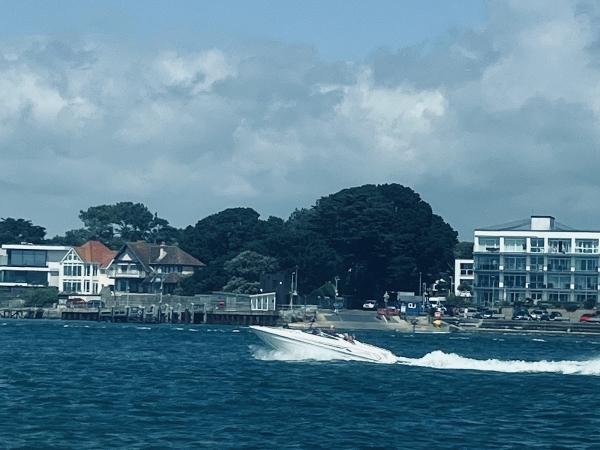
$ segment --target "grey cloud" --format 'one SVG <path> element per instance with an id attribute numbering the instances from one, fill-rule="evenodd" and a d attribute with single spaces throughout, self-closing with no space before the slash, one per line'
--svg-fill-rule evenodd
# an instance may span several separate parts
<path id="1" fill-rule="evenodd" d="M 3 194 L 0 204 L 3 215 L 22 215 L 59 232 L 77 225 L 77 211 L 94 204 L 124 200 L 142 201 L 177 225 L 185 225 L 228 206 L 249 205 L 266 215 L 287 216 L 294 208 L 310 205 L 319 197 L 345 187 L 367 183 L 397 182 L 411 185 L 467 239 L 474 226 L 506 221 L 536 213 L 552 213 L 568 224 L 600 227 L 600 216 L 590 207 L 600 189 L 597 182 L 600 99 L 597 41 L 598 9 L 567 1 L 549 9 L 544 3 L 501 2 L 491 5 L 489 23 L 480 30 L 457 30 L 433 42 L 410 48 L 377 50 L 363 62 L 324 62 L 312 47 L 266 43 L 226 48 L 204 47 L 182 51 L 171 48 L 134 49 L 111 42 L 86 39 L 74 43 L 39 39 L 0 47 L 0 137 Z"/>

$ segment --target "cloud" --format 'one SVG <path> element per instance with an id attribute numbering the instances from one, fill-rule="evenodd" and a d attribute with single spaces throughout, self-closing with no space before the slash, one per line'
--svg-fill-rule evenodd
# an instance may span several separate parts
<path id="1" fill-rule="evenodd" d="M 28 217 L 58 233 L 77 225 L 77 211 L 94 204 L 130 199 L 144 202 L 177 225 L 186 225 L 228 206 L 249 205 L 264 214 L 287 216 L 294 208 L 310 205 L 319 197 L 345 187 L 367 183 L 399 182 L 413 187 L 468 240 L 472 227 L 524 217 L 532 213 L 553 213 L 563 222 L 600 229 L 600 215 L 591 206 L 598 191 L 597 174 L 600 158 L 597 147 L 600 109 L 599 12 L 593 3 L 561 1 L 548 8 L 547 2 L 491 2 L 488 22 L 477 30 L 456 30 L 434 41 L 407 48 L 377 49 L 364 61 L 330 63 L 321 59 L 314 48 L 274 43 L 202 47 L 201 41 L 193 48 L 135 48 L 91 38 L 66 43 L 48 36 L 0 44 L 0 147 L 3 214 Z"/>

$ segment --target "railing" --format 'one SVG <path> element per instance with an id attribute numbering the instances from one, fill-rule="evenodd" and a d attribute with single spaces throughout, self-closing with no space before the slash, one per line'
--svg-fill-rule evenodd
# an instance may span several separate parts
<path id="1" fill-rule="evenodd" d="M 107 272 L 107 275 L 112 278 L 127 278 L 136 277 L 140 278 L 146 276 L 146 273 L 142 271 L 138 270 L 129 270 L 125 272 L 112 270 Z"/>

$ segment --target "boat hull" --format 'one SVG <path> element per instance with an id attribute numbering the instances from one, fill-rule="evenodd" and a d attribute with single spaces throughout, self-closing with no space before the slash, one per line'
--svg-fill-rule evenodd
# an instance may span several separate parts
<path id="1" fill-rule="evenodd" d="M 392 353 L 387 350 L 357 341 L 351 342 L 345 340 L 340 337 L 321 334 L 311 334 L 298 330 L 293 330 L 281 328 L 258 326 L 251 326 L 250 329 L 266 344 L 275 350 L 294 355 L 304 356 L 308 359 L 328 359 L 351 360 L 380 363 L 394 363 L 397 359 Z"/>

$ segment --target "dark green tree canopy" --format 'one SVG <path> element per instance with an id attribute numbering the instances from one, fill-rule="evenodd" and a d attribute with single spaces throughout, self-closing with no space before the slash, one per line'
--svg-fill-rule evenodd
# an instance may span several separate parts
<path id="1" fill-rule="evenodd" d="M 228 276 L 230 277 L 228 283 L 223 287 L 223 291 L 250 294 L 257 294 L 260 290 L 260 276 L 265 273 L 271 273 L 278 270 L 278 264 L 276 259 L 269 256 L 265 256 L 253 251 L 247 250 L 242 252 L 233 258 L 225 262 L 224 269 Z"/>
<path id="2" fill-rule="evenodd" d="M 123 241 L 132 241 L 143 240 L 154 241 L 161 237 L 169 237 L 170 226 L 167 220 L 160 218 L 156 214 L 152 214 L 146 206 L 141 203 L 125 202 L 121 202 L 111 205 L 102 205 L 91 207 L 84 211 L 80 211 L 79 217 L 82 221 L 86 229 L 99 238 L 104 239 L 110 239 L 119 238 Z"/>
<path id="3" fill-rule="evenodd" d="M 119 202 L 115 204 L 94 206 L 80 212 L 79 217 L 84 224 L 84 228 L 67 231 L 64 236 L 56 236 L 51 242 L 66 245 L 80 245 L 91 239 L 99 240 L 111 248 L 118 248 L 125 242 L 130 241 L 145 240 L 149 242 L 161 242 L 172 243 L 177 241 L 180 231 L 170 226 L 168 221 L 159 217 L 156 213 L 151 213 L 147 207 L 141 203 L 125 202 Z"/>
<path id="4" fill-rule="evenodd" d="M 201 260 L 209 263 L 219 258 L 230 259 L 246 249 L 249 243 L 261 237 L 263 228 L 259 214 L 251 208 L 230 208 L 207 217 L 197 222 L 195 226 L 189 226 L 183 231 L 181 241 L 182 248 Z"/>
<path id="5" fill-rule="evenodd" d="M 38 244 L 43 242 L 46 232 L 45 228 L 41 226 L 33 225 L 30 220 L 9 218 L 0 219 L 0 245 L 5 244 L 17 244 L 23 242 Z"/>
<path id="6" fill-rule="evenodd" d="M 345 273 L 343 289 L 362 297 L 378 295 L 387 290 L 418 290 L 419 273 L 431 276 L 447 271 L 452 263 L 454 247 L 457 241 L 457 233 L 437 215 L 433 214 L 430 206 L 411 189 L 397 184 L 367 185 L 346 189 L 318 200 L 307 218 L 310 229 L 322 236 L 326 244 L 335 250 L 341 259 L 340 273 Z"/>
<path id="7" fill-rule="evenodd" d="M 456 259 L 473 259 L 473 242 L 468 242 L 462 241 L 458 242 L 454 250 L 454 255 Z"/>

